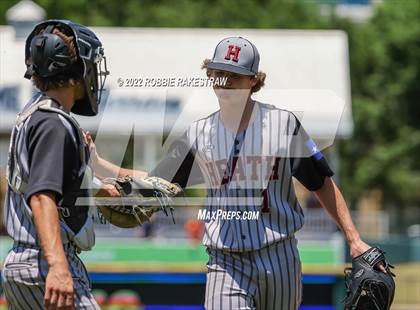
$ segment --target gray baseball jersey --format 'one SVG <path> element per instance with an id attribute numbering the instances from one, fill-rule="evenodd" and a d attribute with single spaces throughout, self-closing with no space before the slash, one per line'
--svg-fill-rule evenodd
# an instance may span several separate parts
<path id="1" fill-rule="evenodd" d="M 12 308 L 23 309 L 42 309 L 45 278 L 49 269 L 41 249 L 29 202 L 30 197 L 37 192 L 48 191 L 55 193 L 60 216 L 61 236 L 71 272 L 75 279 L 80 279 L 80 283 L 74 286 L 79 289 L 76 305 L 79 309 L 85 304 L 96 304 L 90 294 L 86 272 L 75 252 L 75 246 L 86 251 L 94 245 L 93 221 L 88 207 L 74 205 L 77 197 L 90 195 L 87 191 L 81 188 L 82 181 L 87 170 L 86 157 L 80 155 L 87 151 L 83 146 L 79 128 L 75 122 L 60 109 L 58 104 L 47 97 L 38 94 L 26 106 L 18 116 L 17 122 L 12 134 L 8 166 L 8 186 L 6 195 L 4 219 L 8 234 L 14 241 L 13 247 L 4 261 L 2 271 L 2 280 L 7 301 Z"/>
<path id="2" fill-rule="evenodd" d="M 206 209 L 205 228 L 203 243 L 208 249 L 210 259 L 206 295 L 206 308 L 211 309 L 232 309 L 227 304 L 239 309 L 271 309 L 271 304 L 277 309 L 297 309 L 301 299 L 300 264 L 294 235 L 304 224 L 304 215 L 295 194 L 292 177 L 297 178 L 308 190 L 317 190 L 322 186 L 325 178 L 333 175 L 325 159 L 292 112 L 257 102 L 256 116 L 245 131 L 236 134 L 225 128 L 221 120 L 219 111 L 193 123 L 182 137 L 173 143 L 167 155 L 151 173 L 169 179 L 184 186 L 204 182 L 207 188 Z M 214 216 L 219 210 L 235 212 L 236 218 Z M 250 211 L 260 216 L 253 219 L 242 219 L 240 215 Z M 262 272 L 272 274 L 261 280 Z M 277 291 L 268 293 L 269 288 L 277 287 Z M 263 288 L 257 284 L 268 281 Z M 256 282 L 257 288 L 251 289 Z M 278 268 L 283 269 L 279 274 Z"/>

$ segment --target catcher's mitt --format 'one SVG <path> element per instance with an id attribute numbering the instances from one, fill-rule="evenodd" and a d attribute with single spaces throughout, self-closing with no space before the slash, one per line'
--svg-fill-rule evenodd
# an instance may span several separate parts
<path id="1" fill-rule="evenodd" d="M 96 199 L 96 204 L 105 219 L 113 225 L 123 228 L 131 228 L 142 224 L 149 220 L 153 213 L 161 210 L 168 216 L 168 208 L 171 213 L 173 221 L 173 208 L 171 205 L 172 198 L 182 193 L 181 187 L 176 184 L 171 183 L 159 177 L 153 177 L 139 178 L 126 176 L 117 178 L 107 178 L 102 180 L 102 183 L 114 185 L 120 193 L 122 197 L 114 198 L 102 198 Z"/>
<path id="2" fill-rule="evenodd" d="M 390 270 L 393 266 L 386 261 L 383 251 L 377 247 L 373 247 L 352 260 L 352 268 L 345 268 L 346 296 L 344 300 L 346 310 L 389 310 L 394 297 L 395 287 L 394 278 L 395 276 Z M 387 273 L 380 271 L 377 266 L 381 261 Z"/>

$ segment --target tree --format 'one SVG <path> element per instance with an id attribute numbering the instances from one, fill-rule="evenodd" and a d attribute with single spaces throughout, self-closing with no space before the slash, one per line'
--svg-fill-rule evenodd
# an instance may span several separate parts
<path id="1" fill-rule="evenodd" d="M 122 1 L 96 0 L 78 0 L 66 1 L 44 0 L 33 0 L 47 11 L 47 18 L 61 18 L 70 19 L 83 24 L 98 26 L 163 27 L 253 28 L 315 28 L 322 24 L 322 20 L 319 16 L 319 11 L 315 3 L 300 1 L 278 0 L 243 0 L 239 2 L 234 0 L 181 0 L 177 1 L 165 0 L 126 0 Z M 4 13 L 19 0 L 1 0 L 0 5 L 0 24 L 5 24 Z"/>
<path id="2" fill-rule="evenodd" d="M 355 129 L 352 139 L 341 143 L 340 148 L 343 165 L 342 180 L 346 194 L 354 201 L 369 190 L 377 189 L 381 190 L 385 201 L 391 204 L 407 205 L 420 203 L 420 163 L 418 159 L 420 154 L 420 123 L 420 89 L 418 81 L 420 81 L 420 2 L 407 0 L 398 2 L 386 2 L 378 8 L 374 16 L 367 24 L 355 26 L 349 33 L 350 45 L 352 92 Z"/>

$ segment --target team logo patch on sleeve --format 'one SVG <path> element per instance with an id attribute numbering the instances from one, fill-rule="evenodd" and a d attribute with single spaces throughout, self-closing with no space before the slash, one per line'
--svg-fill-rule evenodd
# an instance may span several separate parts
<path id="1" fill-rule="evenodd" d="M 319 160 L 323 158 L 323 155 L 316 145 L 314 141 L 311 139 L 310 139 L 306 141 L 305 144 L 308 149 L 313 157 L 317 160 Z"/>

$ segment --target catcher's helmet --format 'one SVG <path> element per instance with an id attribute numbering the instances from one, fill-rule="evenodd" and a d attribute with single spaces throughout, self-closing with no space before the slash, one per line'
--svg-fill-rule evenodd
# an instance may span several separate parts
<path id="1" fill-rule="evenodd" d="M 98 111 L 98 106 L 108 72 L 102 44 L 93 31 L 86 27 L 67 20 L 48 20 L 38 24 L 27 38 L 25 49 L 25 61 L 27 69 L 24 77 L 30 79 L 34 74 L 42 78 L 58 77 L 77 77 L 83 80 L 85 88 L 85 96 L 81 99 L 76 101 L 72 109 L 72 113 L 88 116 L 96 115 Z M 73 36 L 77 55 L 77 61 L 72 63 L 70 60 L 69 50 L 66 44 L 59 36 L 52 33 L 55 27 L 63 28 Z"/>

